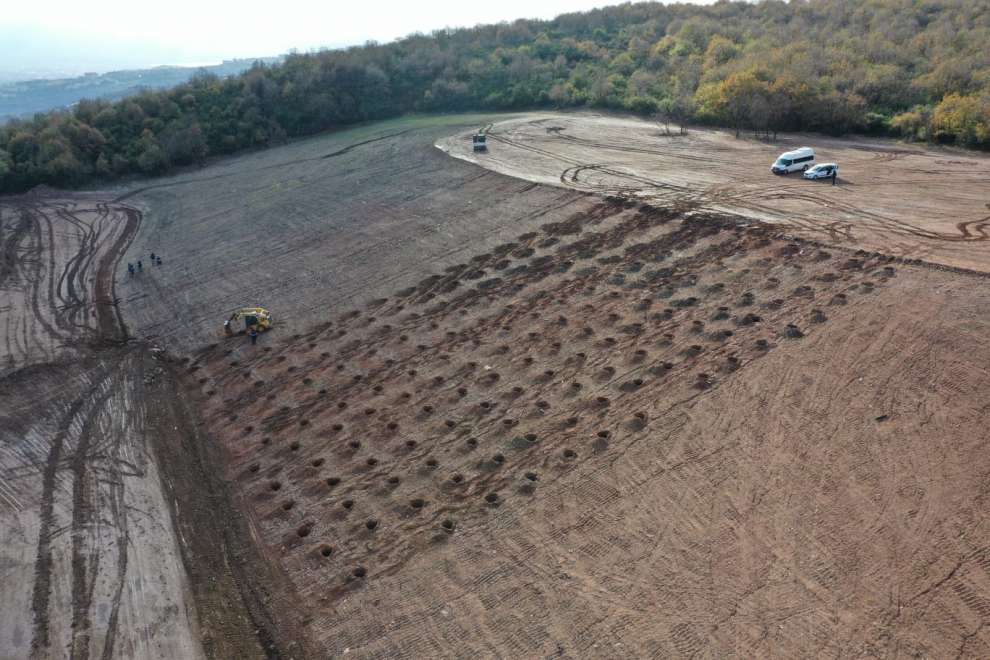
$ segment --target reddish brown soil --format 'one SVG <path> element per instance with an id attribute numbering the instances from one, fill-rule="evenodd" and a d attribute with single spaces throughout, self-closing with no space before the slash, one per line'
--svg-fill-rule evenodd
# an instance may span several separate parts
<path id="1" fill-rule="evenodd" d="M 990 657 L 990 526 L 985 517 L 990 469 L 985 391 L 990 383 L 990 294 L 985 275 L 918 262 L 923 257 L 987 271 L 981 240 L 887 242 L 895 256 L 858 250 L 881 234 L 849 232 L 805 209 L 796 224 L 769 226 L 713 206 L 714 192 L 642 203 L 643 195 L 598 167 L 555 182 L 578 191 L 531 184 L 449 158 L 431 145 L 477 119 L 442 118 L 376 125 L 221 162 L 209 168 L 110 194 L 64 195 L 50 191 L 0 201 L 0 270 L 5 338 L 0 347 L 0 544 L 2 556 L 0 651 L 15 657 L 782 657 Z M 225 312 L 247 303 L 271 306 L 277 325 L 257 341 L 216 338 Z M 128 279 L 125 264 L 153 250 L 166 262 Z M 745 183 L 721 191 L 746 214 L 757 206 Z M 984 194 L 963 186 L 960 205 Z M 579 145 L 603 154 L 613 141 Z M 699 170 L 680 166 L 686 188 Z"/>
<path id="2" fill-rule="evenodd" d="M 813 657 L 842 654 L 982 657 L 990 651 L 983 623 L 990 597 L 990 527 L 982 516 L 989 465 L 983 396 L 990 371 L 988 352 L 960 348 L 980 344 L 990 327 L 984 311 L 990 299 L 984 277 L 904 264 L 897 259 L 785 239 L 767 228 L 741 226 L 729 217 L 674 212 L 612 200 L 473 257 L 390 297 L 285 340 L 267 337 L 255 348 L 233 339 L 210 347 L 191 362 L 186 380 L 208 397 L 206 424 L 229 456 L 227 475 L 248 506 L 260 541 L 299 594 L 307 636 L 331 655 L 367 657 L 539 656 L 600 657 Z"/>

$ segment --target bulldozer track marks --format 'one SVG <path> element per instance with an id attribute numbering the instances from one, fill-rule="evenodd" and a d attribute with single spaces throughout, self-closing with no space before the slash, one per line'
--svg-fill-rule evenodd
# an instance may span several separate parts
<path id="1" fill-rule="evenodd" d="M 451 153 L 497 171 L 547 183 L 556 166 L 556 184 L 582 192 L 623 197 L 640 202 L 734 214 L 780 225 L 802 236 L 968 268 L 978 268 L 990 230 L 990 219 L 984 213 L 966 218 L 973 208 L 985 206 L 985 200 L 970 200 L 990 169 L 987 159 L 951 159 L 937 151 L 809 137 L 799 138 L 810 143 L 826 142 L 821 151 L 838 150 L 841 172 L 850 172 L 850 180 L 841 176 L 837 189 L 825 183 L 801 180 L 799 174 L 772 179 L 768 173 L 759 180 L 741 166 L 758 153 L 772 160 L 772 148 L 755 141 L 731 140 L 716 131 L 697 129 L 685 135 L 657 135 L 647 123 L 590 116 L 562 117 L 551 132 L 542 126 L 550 118 L 526 118 L 496 123 L 488 132 L 490 140 L 500 147 L 480 159 L 448 148 Z M 939 207 L 959 204 L 972 202 L 961 219 Z M 927 198 L 912 190 L 931 190 Z M 915 206 L 900 201 L 916 198 Z"/>
<path id="2" fill-rule="evenodd" d="M 492 632 L 505 641 L 505 624 L 493 620 L 521 575 L 555 576 L 546 564 L 530 566 L 526 557 L 569 547 L 568 570 L 591 574 L 607 602 L 636 611 L 625 597 L 638 584 L 611 569 L 625 564 L 635 529 L 622 529 L 633 507 L 690 510 L 687 501 L 722 491 L 747 464 L 751 439 L 734 433 L 723 443 L 690 442 L 683 434 L 725 389 L 745 393 L 749 379 L 780 351 L 827 336 L 829 327 L 863 311 L 900 272 L 897 259 L 784 238 L 777 227 L 742 223 L 737 215 L 716 213 L 681 188 L 598 165 L 574 163 L 559 175 L 566 185 L 608 194 L 595 208 L 528 233 L 433 275 L 370 308 L 339 316 L 329 325 L 231 362 L 216 347 L 196 354 L 190 377 L 208 374 L 196 387 L 223 389 L 227 399 L 211 398 L 210 424 L 234 456 L 231 473 L 253 505 L 259 529 L 294 582 L 316 599 L 316 611 L 348 612 L 332 629 L 350 631 L 347 644 L 329 634 L 327 620 L 311 630 L 332 654 L 350 645 L 382 651 L 393 647 L 359 624 L 346 602 L 361 592 L 376 598 L 421 567 L 457 551 L 453 594 L 476 594 Z M 841 590 L 858 566 L 843 563 L 830 544 L 851 529 L 825 517 L 818 555 L 793 566 L 806 592 L 822 595 Z M 862 527 L 871 540 L 883 535 L 896 494 L 873 464 L 878 455 L 859 443 L 851 497 L 875 511 Z M 820 437 L 831 433 L 832 398 L 815 405 L 799 400 L 801 369 L 783 375 L 790 398 L 769 397 L 753 417 L 800 419 L 798 434 Z M 743 530 L 754 510 L 740 505 L 706 543 L 678 560 L 705 564 L 755 541 Z M 768 582 L 757 581 L 720 591 L 701 583 L 665 589 L 681 598 L 718 599 L 727 608 L 739 608 Z M 659 645 L 668 654 L 697 654 L 719 647 L 725 640 L 676 622 Z M 635 199 L 601 176 L 669 192 L 673 209 Z M 830 619 L 812 605 L 776 616 L 782 627 L 805 616 L 826 646 Z M 489 562 L 481 540 L 526 548 L 517 564 Z M 512 649 L 549 649 L 546 629 L 519 621 L 524 630 Z M 412 642 L 417 653 L 444 653 L 445 637 L 432 628 Z M 290 366 L 293 380 L 273 397 L 249 381 L 270 382 Z M 262 422 L 244 435 L 225 428 L 233 410 Z M 673 513 L 666 523 L 682 533 L 712 520 L 696 511 L 688 521 Z M 660 483 L 677 484 L 663 504 L 636 495 Z M 566 646 L 595 653 L 594 643 L 567 625 Z M 801 367 L 812 374 L 827 371 L 831 361 L 821 356 Z M 759 656 L 768 643 L 753 637 L 746 647 Z M 488 133 L 494 145 L 508 145 L 496 126 Z M 719 198 L 746 197 L 728 185 Z M 913 351 L 913 345 L 894 343 L 889 351 Z M 804 193 L 804 203 L 833 203 Z M 829 231 L 839 235 L 849 227 L 836 224 Z M 844 307 L 824 307 L 841 296 Z M 601 641 L 603 627 L 589 623 Z"/>
<path id="3" fill-rule="evenodd" d="M 986 243 L 986 193 L 972 216 L 933 213 L 928 225 L 889 209 L 890 195 L 915 195 L 906 182 L 961 166 L 979 175 L 982 156 L 963 166 L 905 146 L 902 154 L 862 140 L 844 153 L 847 192 L 787 179 L 770 180 L 759 193 L 706 156 L 764 158 L 765 144 L 705 136 L 639 134 L 632 121 L 598 116 L 601 132 L 583 129 L 584 114 L 488 125 L 489 152 L 473 157 L 504 173 L 522 158 L 539 171 L 531 180 L 512 179 L 453 160 L 428 145 L 449 130 L 475 131 L 488 117 L 400 134 L 360 131 L 233 159 L 195 180 L 157 182 L 127 202 L 38 194 L 0 210 L 0 292 L 3 309 L 40 317 L 28 330 L 5 311 L 7 370 L 0 392 L 0 517 L 38 520 L 23 531 L 28 559 L 10 563 L 16 585 L 1 621 L 18 620 L 35 640 L 20 641 L 16 655 L 219 657 L 802 657 L 841 656 L 984 657 L 990 641 L 990 530 L 982 513 L 987 495 L 986 351 L 966 350 L 989 332 L 985 277 L 962 270 Z M 253 345 L 243 336 L 218 339 L 213 307 L 234 308 L 233 291 L 273 310 L 276 325 Z M 144 224 L 132 254 L 197 246 L 180 263 L 129 281 L 108 255 L 127 250 L 127 222 Z M 264 278 L 246 255 L 261 226 L 266 234 Z M 178 356 L 147 349 L 149 334 L 184 350 Z M 163 310 L 186 309 L 193 329 L 175 327 Z M 860 241 L 881 231 L 892 254 Z M 184 567 L 201 626 L 182 594 Z M 951 255 L 953 268 L 915 261 Z M 16 647 L 10 626 L 0 626 L 0 642 Z M 471 148 L 463 132 L 443 149 Z"/>
<path id="4" fill-rule="evenodd" d="M 117 303 L 115 273 L 120 256 L 135 236 L 140 223 L 140 214 L 131 207 L 93 202 L 84 198 L 51 204 L 23 196 L 0 201 L 0 243 L 4 250 L 3 287 L 0 296 L 8 308 L 18 310 L 6 317 L 6 337 L 0 353 L 0 368 L 8 371 L 41 359 L 52 359 L 63 353 L 81 334 L 93 343 L 126 340 L 126 333 Z"/>
<path id="5" fill-rule="evenodd" d="M 179 394 L 173 384 L 151 392 L 167 371 L 144 343 L 130 344 L 117 291 L 122 259 L 140 228 L 142 215 L 136 208 L 92 194 L 38 192 L 0 200 L 0 302 L 5 310 L 0 355 L 0 529 L 9 558 L 2 592 L 6 605 L 0 628 L 0 648 L 12 657 L 202 657 L 202 647 L 180 548 L 183 543 L 174 534 L 172 506 L 163 489 L 183 475 L 156 461 L 157 446 L 178 427 L 174 415 L 159 428 L 147 420 L 163 418 Z M 230 623 L 231 636 L 220 645 L 239 657 L 269 630 L 259 619 L 255 634 Z M 253 606 L 239 604 L 231 598 L 231 614 Z"/>

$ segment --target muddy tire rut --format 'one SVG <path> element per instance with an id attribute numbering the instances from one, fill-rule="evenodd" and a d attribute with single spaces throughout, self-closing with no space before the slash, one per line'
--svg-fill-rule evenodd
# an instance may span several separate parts
<path id="1" fill-rule="evenodd" d="M 216 471 L 215 456 L 201 453 L 177 454 L 168 447 L 187 433 L 206 444 L 195 428 L 194 412 L 171 376 L 171 366 L 164 352 L 141 341 L 130 341 L 118 305 L 115 280 L 121 257 L 138 232 L 142 214 L 132 207 L 102 201 L 93 195 L 55 196 L 42 192 L 0 201 L 0 273 L 4 313 L 0 384 L 0 535 L 12 562 L 0 594 L 7 605 L 0 619 L 0 646 L 18 657 L 258 657 L 279 657 L 282 643 L 259 591 L 248 583 L 265 572 L 267 564 L 253 552 L 247 528 L 238 527 L 232 502 L 211 477 Z M 235 565 L 229 548 L 237 548 Z M 290 632 L 292 623 L 278 627 Z"/>

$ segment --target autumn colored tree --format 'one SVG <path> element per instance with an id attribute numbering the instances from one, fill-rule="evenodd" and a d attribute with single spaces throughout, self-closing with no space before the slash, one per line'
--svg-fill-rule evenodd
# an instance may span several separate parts
<path id="1" fill-rule="evenodd" d="M 72 108 L 0 125 L 0 192 L 23 191 L 39 184 L 71 186 L 128 175 L 156 175 L 180 166 L 195 166 L 210 158 L 343 126 L 413 112 L 598 107 L 657 117 L 669 129 L 669 124 L 706 123 L 773 137 L 782 129 L 839 133 L 866 131 L 990 150 L 990 0 L 766 0 L 756 3 L 725 1 L 706 6 L 641 2 L 563 15 L 553 20 L 526 20 L 414 35 L 389 43 L 287 56 L 280 65 L 258 64 L 234 78 L 200 75 L 173 89 L 143 92 L 117 102 L 82 100 Z"/>

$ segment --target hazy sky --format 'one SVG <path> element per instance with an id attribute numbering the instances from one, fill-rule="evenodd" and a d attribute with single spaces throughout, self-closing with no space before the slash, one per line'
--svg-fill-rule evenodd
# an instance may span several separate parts
<path id="1" fill-rule="evenodd" d="M 550 18 L 559 14 L 619 3 L 613 0 L 265 0 L 53 0 L 16 0 L 6 3 L 0 15 L 0 69 L 100 70 L 162 64 L 197 64 L 233 58 L 281 54 L 293 48 L 303 51 L 315 48 L 359 44 L 371 39 L 386 42 L 413 32 L 524 18 Z"/>

